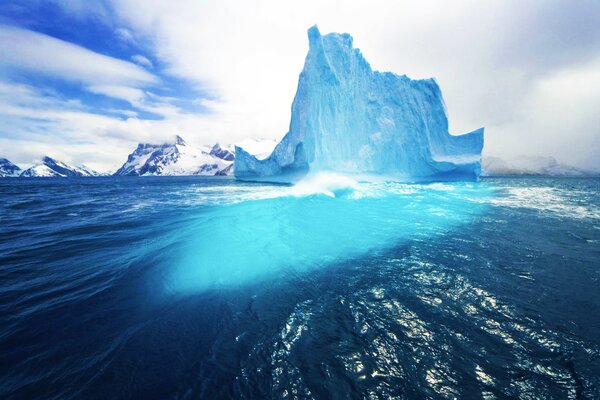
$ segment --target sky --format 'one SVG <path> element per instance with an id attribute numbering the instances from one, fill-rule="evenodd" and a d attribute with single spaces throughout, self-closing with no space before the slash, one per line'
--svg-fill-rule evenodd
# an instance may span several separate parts
<path id="1" fill-rule="evenodd" d="M 447 108 L 451 134 L 460 134 L 485 126 L 484 155 L 509 158 L 521 155 L 553 156 L 561 162 L 584 168 L 600 169 L 600 2 L 595 0 L 408 1 L 252 0 L 245 1 L 161 0 L 1 0 L 0 5 L 0 155 L 26 168 L 47 155 L 72 164 L 83 164 L 102 172 L 116 171 L 139 142 L 162 143 L 180 135 L 191 144 L 233 143 L 248 138 L 281 138 L 288 130 L 291 105 L 308 47 L 307 29 L 317 23 L 321 32 L 348 32 L 374 69 L 404 74 L 414 79 L 434 77 L 440 85 Z"/>

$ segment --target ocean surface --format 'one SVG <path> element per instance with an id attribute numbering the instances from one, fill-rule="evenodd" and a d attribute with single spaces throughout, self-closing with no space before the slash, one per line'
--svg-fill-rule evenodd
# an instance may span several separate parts
<path id="1" fill-rule="evenodd" d="M 497 178 L 474 183 L 403 184 L 386 182 L 360 183 L 331 175 L 292 187 L 238 182 L 227 178 L 160 178 L 0 179 L 0 399 L 255 399 L 302 398 L 333 399 L 393 398 L 406 399 L 600 399 L 600 179 Z"/>

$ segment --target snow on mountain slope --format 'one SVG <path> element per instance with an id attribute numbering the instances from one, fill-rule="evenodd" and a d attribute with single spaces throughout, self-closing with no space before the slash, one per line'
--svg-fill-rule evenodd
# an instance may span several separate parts
<path id="1" fill-rule="evenodd" d="M 127 160 L 114 175 L 141 176 L 155 175 L 168 176 L 193 175 L 212 176 L 224 176 L 233 174 L 233 163 L 235 156 L 233 145 L 222 146 L 218 143 L 211 147 L 207 146 L 195 147 L 187 143 L 179 135 L 172 143 L 156 144 L 141 144 L 129 155 Z M 258 154 L 271 151 L 276 141 L 264 139 L 250 139 L 243 142 L 248 146 L 249 150 Z"/>
<path id="2" fill-rule="evenodd" d="M 54 170 L 43 164 L 37 164 L 27 169 L 21 173 L 20 177 L 66 177 L 66 175 L 60 173 Z"/>
<path id="3" fill-rule="evenodd" d="M 187 144 L 180 136 L 176 136 L 174 143 L 156 144 L 139 144 L 135 151 L 130 154 L 127 160 L 115 175 L 139 176 L 156 175 L 172 176 L 179 175 L 215 175 L 229 167 L 232 161 L 227 159 L 227 152 L 219 153 L 220 148 L 196 147 Z M 222 154 L 225 159 L 218 157 Z M 213 149 L 215 154 L 210 154 Z"/>
<path id="4" fill-rule="evenodd" d="M 98 173 L 84 166 L 75 167 L 59 161 L 47 156 L 46 155 L 43 159 L 41 164 L 37 164 L 21 173 L 20 177 L 81 177 L 98 176 Z"/>
<path id="5" fill-rule="evenodd" d="M 72 166 L 46 156 L 43 160 L 44 165 L 57 172 L 65 176 L 98 176 L 98 173 L 84 166 Z"/>
<path id="6" fill-rule="evenodd" d="M 226 161 L 233 161 L 235 157 L 235 154 L 232 148 L 227 147 L 223 148 L 219 143 L 216 143 L 211 149 L 209 154 L 212 156 L 222 159 Z"/>
<path id="7" fill-rule="evenodd" d="M 7 159 L 5 158 L 0 158 L 0 177 L 13 177 L 18 176 L 21 172 L 21 168 L 16 165 Z"/>

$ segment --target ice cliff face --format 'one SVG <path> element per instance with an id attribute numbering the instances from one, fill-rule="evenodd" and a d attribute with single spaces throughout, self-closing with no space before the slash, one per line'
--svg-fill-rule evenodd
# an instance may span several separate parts
<path id="1" fill-rule="evenodd" d="M 20 177 L 79 177 L 98 176 L 98 173 L 84 166 L 75 167 L 59 161 L 47 156 L 46 155 L 43 159 L 41 164 L 37 164 L 21 173 Z"/>
<path id="2" fill-rule="evenodd" d="M 240 179 L 294 182 L 309 171 L 331 171 L 356 174 L 381 174 L 406 179 L 476 179 L 480 172 L 480 161 L 483 144 L 483 128 L 461 136 L 451 136 L 448 131 L 448 123 L 440 89 L 434 79 L 416 80 L 386 72 L 373 71 L 358 49 L 353 48 L 351 35 L 331 33 L 322 37 L 316 26 L 309 29 L 309 49 L 292 106 L 292 115 L 289 131 L 268 157 L 262 160 L 236 147 L 235 176 Z"/>
<path id="3" fill-rule="evenodd" d="M 4 158 L 0 158 L 0 177 L 14 177 L 18 176 L 22 172 L 21 171 L 20 167 L 19 167 L 8 160 L 8 159 Z"/>

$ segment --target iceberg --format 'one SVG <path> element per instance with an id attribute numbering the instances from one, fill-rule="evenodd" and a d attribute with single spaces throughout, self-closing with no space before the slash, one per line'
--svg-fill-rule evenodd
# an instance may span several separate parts
<path id="1" fill-rule="evenodd" d="M 307 174 L 323 171 L 357 175 L 382 175 L 401 180 L 476 180 L 480 173 L 481 152 L 483 147 L 483 128 L 457 137 L 449 133 L 447 116 L 440 88 L 434 79 L 415 80 L 389 72 L 374 71 L 358 49 L 353 48 L 353 40 L 350 35 L 333 33 L 321 36 L 317 26 L 308 29 L 309 49 L 293 103 L 289 130 L 267 158 L 261 159 L 236 146 L 234 174 L 237 179 L 294 183 Z"/>

